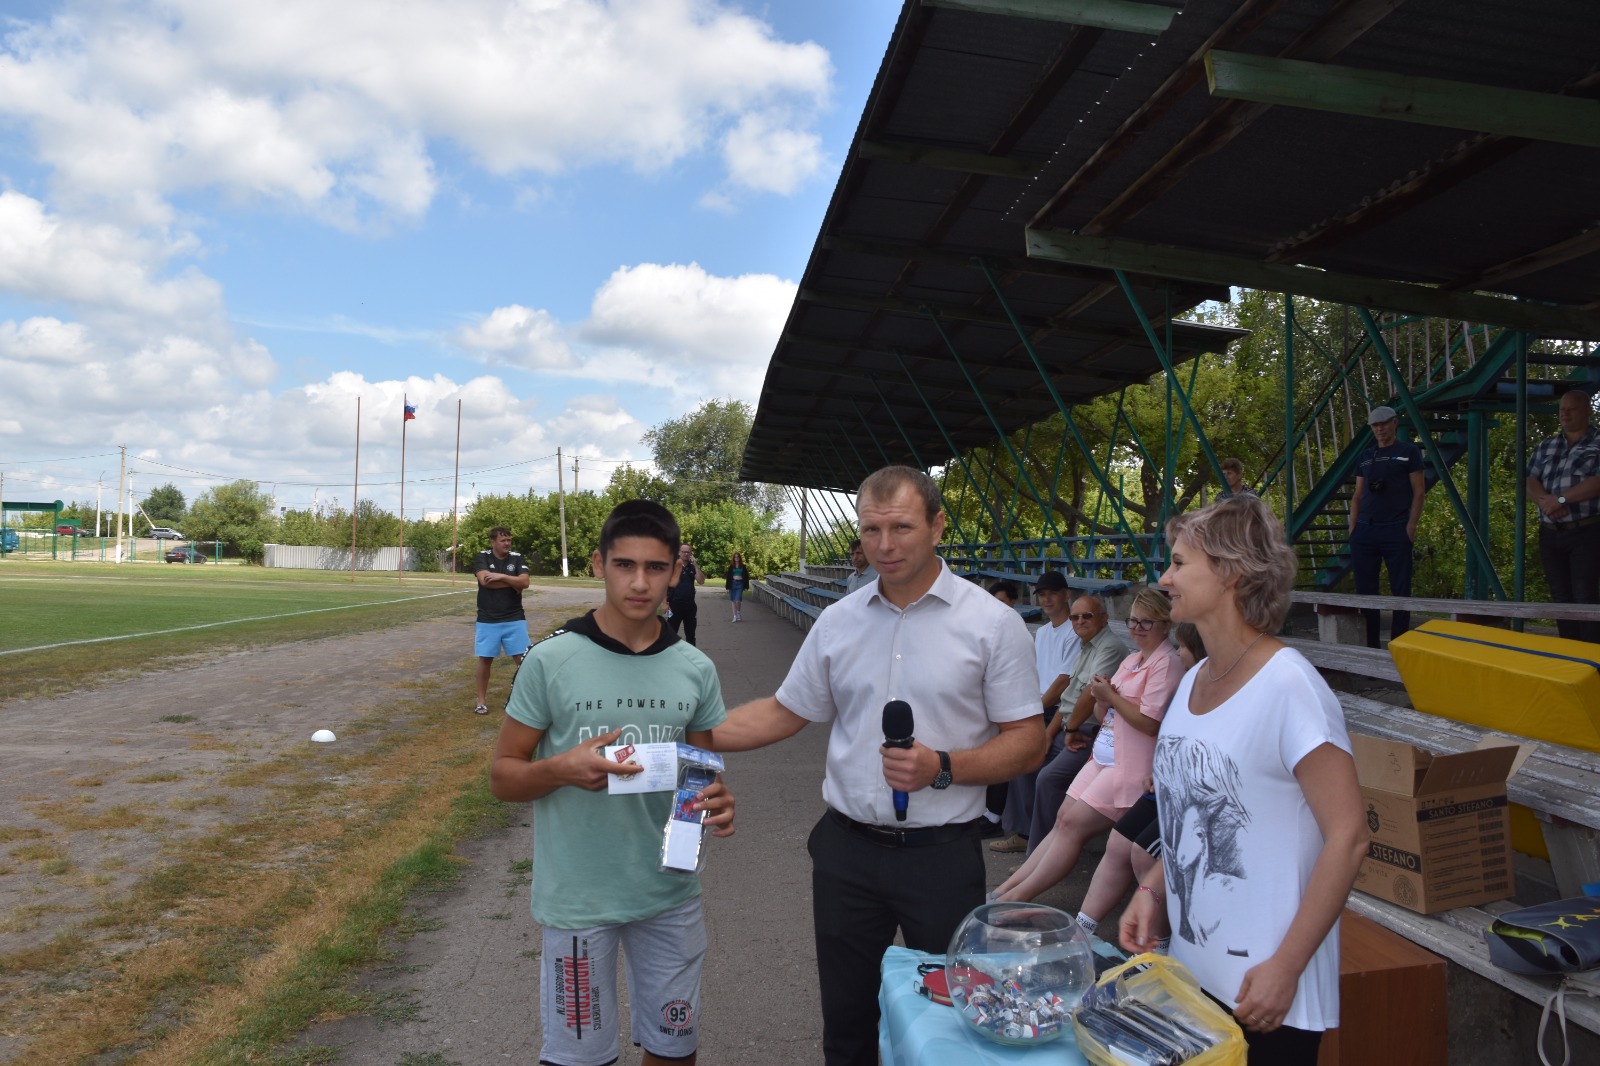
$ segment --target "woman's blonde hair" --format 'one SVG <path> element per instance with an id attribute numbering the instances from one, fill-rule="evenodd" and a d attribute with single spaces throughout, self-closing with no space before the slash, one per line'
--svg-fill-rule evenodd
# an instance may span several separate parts
<path id="1" fill-rule="evenodd" d="M 1212 505 L 1178 515 L 1167 524 L 1166 535 L 1170 545 L 1182 537 L 1190 548 L 1204 552 L 1224 584 L 1233 582 L 1235 605 L 1248 626 L 1267 633 L 1281 629 L 1290 605 L 1290 595 L 1299 563 L 1294 551 L 1287 545 L 1284 529 L 1269 507 L 1256 496 L 1239 495 L 1226 498 Z"/>
<path id="2" fill-rule="evenodd" d="M 1134 600 L 1131 609 L 1140 609 L 1157 620 L 1170 623 L 1171 613 L 1171 601 L 1163 591 L 1153 586 L 1146 586 L 1139 591 Z"/>

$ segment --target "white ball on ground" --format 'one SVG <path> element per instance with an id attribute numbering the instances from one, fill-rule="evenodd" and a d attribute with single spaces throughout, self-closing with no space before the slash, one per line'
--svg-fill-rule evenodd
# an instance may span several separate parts
<path id="1" fill-rule="evenodd" d="M 313 733 L 311 738 L 313 742 L 322 743 L 331 743 L 337 740 L 335 735 L 331 730 L 325 729 L 319 729 Z"/>

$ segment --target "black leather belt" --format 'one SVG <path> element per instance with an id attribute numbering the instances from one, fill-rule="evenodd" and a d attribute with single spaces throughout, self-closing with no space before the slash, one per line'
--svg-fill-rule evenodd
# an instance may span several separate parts
<path id="1" fill-rule="evenodd" d="M 857 821 L 829 807 L 828 816 L 840 826 L 877 844 L 888 847 L 929 847 L 956 842 L 976 832 L 982 819 L 951 825 L 905 829 L 898 829 Z"/>

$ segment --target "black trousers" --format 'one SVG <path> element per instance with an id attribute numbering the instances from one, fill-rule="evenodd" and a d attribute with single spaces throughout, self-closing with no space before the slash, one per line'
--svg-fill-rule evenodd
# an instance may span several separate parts
<path id="1" fill-rule="evenodd" d="M 697 646 L 696 638 L 697 628 L 697 606 L 694 600 L 682 601 L 669 600 L 667 605 L 671 612 L 668 623 L 675 635 L 681 631 L 684 639 L 692 646 Z"/>
<path id="2" fill-rule="evenodd" d="M 959 923 L 985 899 L 985 869 L 976 827 L 953 842 L 926 847 L 889 847 L 874 842 L 837 823 L 829 812 L 813 828 L 807 846 L 813 861 L 814 928 L 823 1019 L 823 1047 L 826 1066 L 876 1066 L 878 1060 L 879 987 L 882 957 L 900 929 L 907 947 L 943 955 Z"/>
<path id="3" fill-rule="evenodd" d="M 1391 594 L 1398 597 L 1410 597 L 1412 589 L 1413 561 L 1413 545 L 1406 535 L 1404 522 L 1381 525 L 1358 525 L 1350 540 L 1350 545 L 1356 592 L 1365 595 L 1377 595 L 1380 591 L 1379 576 L 1380 564 L 1388 569 Z M 1380 610 L 1363 608 L 1367 632 L 1367 645 L 1371 648 L 1380 648 Z M 1409 629 L 1410 611 L 1395 610 L 1392 614 L 1390 638 L 1398 637 Z"/>
<path id="4" fill-rule="evenodd" d="M 1560 603 L 1600 604 L 1600 521 L 1575 529 L 1562 529 L 1548 525 L 1541 526 L 1539 542 L 1540 557 L 1549 587 L 1552 601 Z M 1600 623 L 1571 620 L 1556 620 L 1560 637 L 1600 643 Z"/>

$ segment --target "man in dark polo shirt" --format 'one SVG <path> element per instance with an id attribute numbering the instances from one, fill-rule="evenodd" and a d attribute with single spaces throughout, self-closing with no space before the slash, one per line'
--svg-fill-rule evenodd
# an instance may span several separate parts
<path id="1" fill-rule="evenodd" d="M 1376 442 L 1358 460 L 1356 482 L 1349 515 L 1350 545 L 1357 594 L 1378 595 L 1380 564 L 1388 568 L 1391 595 L 1409 598 L 1412 589 L 1413 545 L 1422 508 L 1425 488 L 1425 464 L 1422 450 L 1415 444 L 1397 440 L 1398 416 L 1390 406 L 1379 406 L 1371 411 L 1368 422 Z M 1367 647 L 1380 647 L 1380 611 L 1365 608 Z M 1398 637 L 1409 628 L 1409 610 L 1393 611 L 1390 638 Z"/>
<path id="2" fill-rule="evenodd" d="M 481 552 L 475 557 L 472 569 L 478 584 L 475 635 L 477 702 L 473 713 L 487 715 L 487 689 L 493 661 L 503 651 L 519 664 L 530 645 L 521 594 L 529 585 L 529 572 L 521 554 L 510 551 L 511 535 L 507 527 L 497 526 L 489 530 L 491 548 Z"/>

